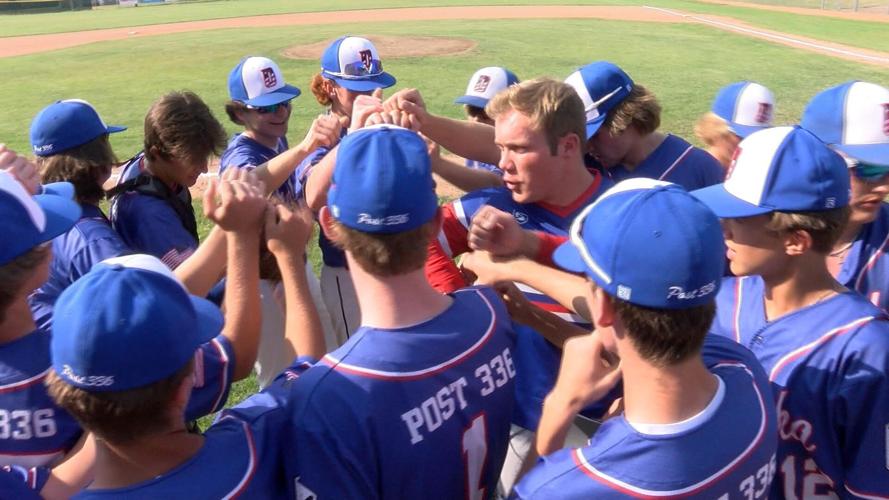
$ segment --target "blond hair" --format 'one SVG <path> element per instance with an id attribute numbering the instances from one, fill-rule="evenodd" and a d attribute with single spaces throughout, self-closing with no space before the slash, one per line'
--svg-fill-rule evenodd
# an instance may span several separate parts
<path id="1" fill-rule="evenodd" d="M 730 128 L 727 121 L 719 116 L 712 112 L 707 112 L 700 117 L 695 124 L 694 129 L 694 133 L 702 142 L 708 146 L 713 146 L 730 139 L 736 135 Z"/>
<path id="2" fill-rule="evenodd" d="M 534 129 L 545 134 L 552 155 L 556 155 L 559 140 L 567 134 L 576 134 L 581 144 L 586 138 L 586 121 L 583 103 L 573 87 L 562 82 L 547 78 L 538 78 L 513 85 L 502 91 L 489 101 L 485 109 L 488 116 L 495 120 L 504 113 L 514 110 L 528 117 Z"/>

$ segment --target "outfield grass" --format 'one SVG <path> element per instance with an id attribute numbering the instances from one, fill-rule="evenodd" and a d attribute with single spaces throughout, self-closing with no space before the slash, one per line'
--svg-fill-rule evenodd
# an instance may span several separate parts
<path id="1" fill-rule="evenodd" d="M 211 19 L 299 12 L 402 7 L 474 5 L 648 5 L 686 10 L 690 12 L 729 16 L 759 27 L 876 50 L 889 51 L 889 39 L 886 35 L 888 28 L 886 23 L 860 21 L 793 14 L 683 0 L 377 0 L 372 2 L 364 0 L 340 0 L 334 5 L 325 0 L 220 0 L 215 2 L 208 2 L 144 6 L 139 8 L 104 7 L 86 11 L 1 16 L 4 21 L 0 25 L 0 36 L 50 33 Z"/>
<path id="2" fill-rule="evenodd" d="M 111 136 L 114 149 L 122 159 L 140 150 L 143 114 L 155 98 L 172 89 L 190 89 L 200 94 L 232 133 L 237 128 L 227 121 L 222 109 L 227 96 L 226 79 L 230 68 L 245 54 L 267 54 L 277 59 L 289 81 L 303 88 L 303 95 L 295 103 L 290 135 L 292 143 L 298 141 L 312 117 L 321 111 L 308 90 L 308 82 L 318 62 L 290 60 L 280 56 L 281 50 L 293 44 L 316 42 L 346 32 L 398 35 L 456 36 L 477 39 L 478 47 L 469 54 L 439 58 L 386 58 L 386 69 L 399 77 L 398 87 L 420 86 L 434 111 L 457 117 L 461 110 L 450 102 L 462 91 L 469 76 L 478 67 L 492 64 L 509 66 L 523 78 L 546 75 L 562 79 L 579 65 L 598 59 L 610 59 L 621 65 L 638 81 L 654 89 L 664 106 L 663 129 L 690 137 L 694 119 L 707 108 L 717 88 L 736 79 L 757 79 L 774 90 L 778 101 L 777 122 L 794 122 L 809 97 L 826 86 L 855 78 L 887 84 L 887 72 L 875 68 L 771 44 L 691 24 L 674 25 L 590 20 L 493 21 L 457 21 L 224 30 L 181 34 L 148 39 L 100 43 L 56 52 L 11 58 L 4 63 L 15 70 L 4 74 L 4 86 L 18 91 L 0 94 L 0 140 L 19 150 L 28 151 L 27 128 L 36 112 L 54 99 L 79 97 L 93 102 L 108 123 L 130 126 L 131 130 Z"/>

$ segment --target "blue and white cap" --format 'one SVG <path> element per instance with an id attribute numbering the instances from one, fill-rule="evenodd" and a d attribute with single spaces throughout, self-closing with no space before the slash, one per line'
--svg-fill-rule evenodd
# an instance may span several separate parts
<path id="1" fill-rule="evenodd" d="M 889 166 L 889 88 L 871 83 L 856 81 L 850 81 L 823 91 L 815 96 L 804 109 L 801 126 L 812 132 L 822 140 L 851 158 L 869 164 L 884 166 Z"/>
<path id="2" fill-rule="evenodd" d="M 808 131 L 797 126 L 785 127 L 772 128 L 753 133 L 739 144 L 724 183 L 697 190 L 692 193 L 710 207 L 721 218 L 742 218 L 778 211 L 795 212 L 828 210 L 849 205 L 850 183 L 846 164 L 840 156 Z"/>
<path id="3" fill-rule="evenodd" d="M 558 247 L 553 257 L 556 264 L 570 272 L 583 272 L 610 295 L 637 305 L 665 309 L 682 309 L 712 302 L 719 288 L 724 271 L 724 241 L 720 222 L 714 213 L 680 186 L 672 183 L 646 178 L 634 178 L 618 183 L 580 213 L 571 225 L 569 240 Z"/>
<path id="4" fill-rule="evenodd" d="M 230 72 L 228 82 L 230 99 L 252 106 L 270 106 L 291 100 L 300 95 L 301 91 L 297 87 L 286 84 L 278 65 L 269 58 L 256 56 L 243 58 Z"/>
<path id="5" fill-rule="evenodd" d="M 473 74 L 467 86 L 465 94 L 454 101 L 457 104 L 465 104 L 481 108 L 484 108 L 491 99 L 497 94 L 508 87 L 520 82 L 518 77 L 508 69 L 501 67 L 486 67 L 480 69 Z"/>
<path id="6" fill-rule="evenodd" d="M 0 234 L 4 234 L 4 241 L 0 248 L 0 265 L 5 265 L 33 248 L 54 238 L 68 231 L 81 218 L 81 207 L 73 200 L 74 188 L 70 183 L 64 182 L 49 184 L 44 187 L 43 194 L 31 196 L 13 176 L 4 171 L 0 171 Z"/>
<path id="7" fill-rule="evenodd" d="M 87 143 L 102 135 L 114 133 L 126 130 L 124 126 L 109 126 L 105 124 L 94 107 L 86 101 L 78 99 L 70 99 L 57 101 L 41 110 L 33 119 L 30 129 L 30 142 L 35 155 L 43 157 L 55 155 L 64 151 Z"/>
<path id="8" fill-rule="evenodd" d="M 395 233 L 417 228 L 432 219 L 438 210 L 438 205 L 431 170 L 431 163 L 425 143 L 419 135 L 411 130 L 389 125 L 378 125 L 364 128 L 349 134 L 341 141 L 337 154 L 332 183 L 328 193 L 328 205 L 334 218 L 350 228 L 367 233 Z"/>
<path id="9" fill-rule="evenodd" d="M 604 122 L 608 113 L 623 101 L 630 93 L 634 86 L 634 82 L 623 70 L 613 63 L 605 61 L 598 61 L 582 67 L 567 77 L 565 82 L 573 87 L 581 98 L 584 104 L 586 117 L 587 139 L 593 137 Z"/>
<path id="10" fill-rule="evenodd" d="M 190 295 L 164 263 L 152 256 L 139 254 L 108 259 L 98 264 L 61 294 L 55 306 L 50 349 L 53 368 L 61 378 L 71 385 L 93 392 L 120 391 L 143 387 L 171 376 L 193 358 L 197 348 L 221 333 L 224 319 L 217 306 L 202 298 Z"/>
<path id="11" fill-rule="evenodd" d="M 772 92 L 764 86 L 758 83 L 746 81 L 731 84 L 720 89 L 716 96 L 711 109 L 713 113 L 722 118 L 727 122 L 732 132 L 743 139 L 752 133 L 772 126 L 775 102 Z"/>
<path id="12" fill-rule="evenodd" d="M 396 83 L 395 77 L 383 71 L 383 66 L 378 51 L 371 41 L 365 38 L 350 36 L 342 36 L 330 44 L 324 52 L 321 58 L 321 74 L 326 78 L 334 80 L 338 85 L 350 90 L 360 92 L 372 91 L 377 88 L 388 88 Z"/>

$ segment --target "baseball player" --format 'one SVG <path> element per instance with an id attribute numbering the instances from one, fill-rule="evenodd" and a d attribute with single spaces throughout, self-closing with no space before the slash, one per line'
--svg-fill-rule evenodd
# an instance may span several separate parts
<path id="1" fill-rule="evenodd" d="M 441 291 L 449 292 L 467 285 L 451 259 L 477 247 L 472 228 L 480 226 L 484 232 L 497 233 L 496 239 L 509 242 L 496 252 L 504 257 L 520 255 L 548 262 L 553 249 L 563 241 L 574 217 L 612 184 L 599 171 L 587 169 L 582 162 L 585 133 L 582 103 L 569 85 L 546 79 L 538 79 L 517 84 L 500 93 L 488 104 L 486 111 L 495 120 L 496 140 L 503 152 L 499 164 L 503 170 L 505 187 L 482 190 L 470 193 L 444 207 L 442 229 L 436 244 L 432 246 L 427 271 L 431 284 Z M 513 450 L 518 450 L 515 456 L 511 454 L 504 472 L 503 490 L 508 491 L 525 457 L 524 452 L 530 451 L 533 432 L 537 427 L 543 400 L 555 381 L 560 351 L 537 332 L 524 326 L 517 326 L 516 381 L 517 393 Z M 520 286 L 531 302 L 556 313 L 562 318 L 585 327 L 588 323 L 536 289 Z M 426 127 L 448 119 L 434 116 L 424 110 L 419 93 L 414 92 L 395 94 L 411 101 L 391 103 L 396 107 L 410 108 L 420 115 L 417 120 Z"/>
<path id="2" fill-rule="evenodd" d="M 117 186 L 108 194 L 112 197 L 111 218 L 114 229 L 118 231 L 125 243 L 135 251 L 154 255 L 175 269 L 198 247 L 198 233 L 189 190 L 206 171 L 210 156 L 221 152 L 225 144 L 225 131 L 204 102 L 192 92 L 173 92 L 162 97 L 151 106 L 145 118 L 144 149 L 122 168 Z"/>
<path id="3" fill-rule="evenodd" d="M 582 212 L 572 224 L 570 241 L 556 249 L 555 262 L 568 271 L 584 273 L 591 282 L 586 298 L 597 332 L 569 339 L 565 346 L 558 381 L 546 400 L 538 434 L 538 452 L 543 455 L 561 448 L 568 425 L 580 409 L 606 395 L 623 378 L 623 412 L 605 422 L 585 447 L 563 450 L 545 457 L 515 488 L 515 498 L 566 499 L 646 497 L 735 498 L 767 498 L 775 467 L 777 422 L 767 377 L 750 351 L 721 337 L 706 335 L 716 310 L 714 300 L 723 275 L 722 238 L 719 220 L 709 209 L 677 185 L 648 179 L 633 179 L 619 183 Z"/>
<path id="4" fill-rule="evenodd" d="M 345 249 L 361 307 L 362 325 L 346 343 L 306 372 L 295 387 L 294 433 L 296 497 L 353 499 L 450 498 L 488 498 L 494 491 L 507 446 L 513 402 L 514 335 L 502 304 L 490 289 L 465 289 L 448 296 L 439 293 L 427 283 L 423 270 L 427 247 L 439 224 L 439 212 L 425 143 L 415 132 L 391 125 L 378 125 L 351 132 L 340 144 L 327 206 L 320 211 L 321 225 L 333 242 Z"/>
<path id="5" fill-rule="evenodd" d="M 723 181 L 723 170 L 712 156 L 676 136 L 659 132 L 661 108 L 656 98 L 649 90 L 633 81 L 621 68 L 607 61 L 599 61 L 587 65 L 572 73 L 565 81 L 577 91 L 584 103 L 587 119 L 587 146 L 592 164 L 605 168 L 615 182 L 630 178 L 641 177 L 657 179 L 679 184 L 689 190 L 708 186 Z"/>
<path id="6" fill-rule="evenodd" d="M 31 124 L 30 138 L 37 165 L 45 182 L 70 182 L 74 187 L 76 201 L 80 204 L 82 215 L 73 228 L 53 240 L 48 279 L 28 299 L 38 329 L 48 330 L 51 324 L 53 306 L 60 293 L 97 263 L 105 259 L 130 253 L 129 249 L 117 233 L 99 206 L 105 195 L 103 184 L 110 176 L 112 166 L 118 162 L 108 139 L 109 134 L 124 131 L 125 127 L 106 125 L 97 112 L 88 102 L 80 100 L 62 100 L 47 106 L 38 113 Z"/>
<path id="7" fill-rule="evenodd" d="M 814 97 L 804 111 L 801 126 L 809 130 L 829 145 L 846 160 L 850 176 L 851 191 L 849 220 L 828 256 L 828 267 L 835 278 L 847 288 L 857 291 L 884 310 L 889 310 L 889 263 L 886 252 L 889 241 L 889 206 L 883 201 L 889 192 L 889 89 L 868 82 L 848 82 L 825 90 Z"/>
<path id="8" fill-rule="evenodd" d="M 69 409 L 98 438 L 93 483 L 75 498 L 235 498 L 284 498 L 287 487 L 283 463 L 293 450 L 283 451 L 281 437 L 287 429 L 289 384 L 312 360 L 298 357 L 271 387 L 222 413 L 204 435 L 186 433 L 183 410 L 191 390 L 195 354 L 203 343 L 218 336 L 224 325 L 217 306 L 187 293 L 165 266 L 155 258 L 142 255 L 135 259 L 122 258 L 103 262 L 62 294 L 57 305 L 57 314 L 67 320 L 54 325 L 52 344 L 53 369 L 48 382 L 50 394 L 60 405 Z M 222 183 L 221 192 L 231 189 L 229 197 L 246 197 L 259 202 L 249 216 L 230 220 L 225 211 L 213 211 L 221 225 L 240 228 L 238 240 L 251 240 L 241 248 L 230 241 L 227 301 L 239 312 L 233 326 L 231 314 L 225 328 L 258 329 L 258 238 L 263 216 L 268 244 L 282 270 L 287 306 L 287 334 L 294 350 L 316 357 L 324 352 L 323 339 L 305 279 L 303 257 L 313 223 L 309 212 L 294 214 L 282 205 L 266 212 L 262 191 L 243 183 Z"/>
<path id="9" fill-rule="evenodd" d="M 0 209 L 3 232 L 7 237 L 0 252 L 0 284 L 2 288 L 0 312 L 0 465 L 16 465 L 27 467 L 55 465 L 80 439 L 81 430 L 74 418 L 51 401 L 43 384 L 49 365 L 49 331 L 38 329 L 31 314 L 27 296 L 44 281 L 48 273 L 51 251 L 47 243 L 57 236 L 69 230 L 81 218 L 81 209 L 73 199 L 74 189 L 70 184 L 62 183 L 46 186 L 44 193 L 33 197 L 8 173 L 0 171 Z"/>
<path id="10" fill-rule="evenodd" d="M 345 136 L 353 114 L 353 106 L 357 98 L 374 93 L 381 95 L 382 89 L 392 87 L 396 82 L 395 77 L 383 70 L 383 64 L 378 51 L 371 41 L 361 37 L 343 36 L 333 41 L 325 50 L 320 60 L 321 71 L 313 76 L 310 89 L 320 105 L 328 107 L 328 115 L 340 122 L 339 137 Z M 330 242 L 322 231 L 319 235 L 318 243 L 322 253 L 321 289 L 326 307 L 333 323 L 338 346 L 342 344 L 359 327 L 360 315 L 356 294 L 346 264 L 344 253 Z M 317 212 L 326 202 L 327 191 L 330 185 L 334 163 L 333 156 L 327 156 L 335 144 L 320 146 L 301 162 L 297 168 L 298 188 L 312 209 Z"/>
<path id="11" fill-rule="evenodd" d="M 778 409 L 780 437 L 776 480 L 772 494 L 778 498 L 812 498 L 817 495 L 833 498 L 877 498 L 889 495 L 889 472 L 886 467 L 886 424 L 889 418 L 889 326 L 884 312 L 831 277 L 826 260 L 848 217 L 849 177 L 844 160 L 808 131 L 797 127 L 778 127 L 754 133 L 740 143 L 739 152 L 724 184 L 693 192 L 722 218 L 730 268 L 735 277 L 726 279 L 717 298 L 717 317 L 711 330 L 736 341 L 752 350 L 769 375 Z"/>
<path id="12" fill-rule="evenodd" d="M 510 86 L 520 82 L 515 74 L 506 68 L 498 67 L 484 67 L 475 72 L 470 79 L 464 95 L 457 98 L 454 102 L 458 104 L 463 104 L 467 120 L 494 126 L 494 121 L 485 112 L 484 108 L 493 96 Z M 440 156 L 439 149 L 436 144 L 430 152 L 432 163 L 433 172 L 441 177 L 454 186 L 467 192 L 488 187 L 494 187 L 502 185 L 502 171 L 495 165 L 469 159 L 465 159 L 465 165 L 468 169 L 454 162 Z"/>
<path id="13" fill-rule="evenodd" d="M 738 143 L 753 132 L 772 126 L 775 102 L 771 91 L 759 83 L 747 81 L 741 81 L 725 86 L 718 91 L 710 110 L 699 118 L 694 127 L 695 135 L 707 145 L 707 151 L 726 169 L 728 168 Z"/>

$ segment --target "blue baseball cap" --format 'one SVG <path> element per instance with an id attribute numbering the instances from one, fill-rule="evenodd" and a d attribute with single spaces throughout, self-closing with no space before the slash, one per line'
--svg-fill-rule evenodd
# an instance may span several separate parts
<path id="1" fill-rule="evenodd" d="M 605 121 L 607 114 L 624 100 L 630 93 L 634 87 L 634 82 L 623 70 L 613 63 L 605 61 L 598 61 L 582 67 L 567 77 L 565 82 L 574 88 L 584 103 L 586 118 L 587 139 L 593 137 Z"/>
<path id="2" fill-rule="evenodd" d="M 775 102 L 772 92 L 764 86 L 758 83 L 747 81 L 743 81 L 730 84 L 720 89 L 716 96 L 711 109 L 712 112 L 727 122 L 731 131 L 743 139 L 754 132 L 771 127 Z"/>
<path id="3" fill-rule="evenodd" d="M 32 121 L 30 129 L 30 142 L 35 155 L 44 157 L 54 155 L 64 151 L 87 143 L 102 135 L 114 133 L 126 130 L 124 126 L 109 126 L 105 124 L 94 107 L 86 101 L 78 99 L 70 99 L 57 101 L 41 110 Z"/>
<path id="4" fill-rule="evenodd" d="M 378 125 L 361 129 L 348 135 L 341 141 L 337 154 L 332 183 L 328 193 L 328 203 L 333 217 L 349 228 L 368 233 L 397 233 L 416 228 L 432 219 L 438 210 L 437 198 L 431 171 L 431 165 L 425 142 L 417 133 L 406 129 L 389 125 Z"/>
<path id="5" fill-rule="evenodd" d="M 334 80 L 337 84 L 349 90 L 360 92 L 372 91 L 377 88 L 387 88 L 393 86 L 396 82 L 395 77 L 383 71 L 383 65 L 376 47 L 366 38 L 350 36 L 344 36 L 337 39 L 326 48 L 321 58 L 321 74 L 326 78 Z"/>
<path id="6" fill-rule="evenodd" d="M 56 183 L 44 186 L 43 193 L 32 197 L 14 177 L 5 171 L 0 171 L 0 234 L 4 235 L 5 240 L 0 249 L 0 265 L 5 265 L 33 248 L 54 238 L 68 231 L 81 218 L 81 207 L 73 200 L 74 190 L 73 185 L 66 183 Z"/>
<path id="7" fill-rule="evenodd" d="M 810 132 L 797 126 L 772 128 L 756 132 L 740 142 L 728 170 L 725 182 L 694 191 L 693 194 L 710 207 L 721 218 L 742 218 L 778 211 L 795 212 L 828 210 L 848 205 L 850 193 L 850 182 L 846 164 L 844 160 Z"/>
<path id="8" fill-rule="evenodd" d="M 252 106 L 268 106 L 288 101 L 293 99 L 300 95 L 301 91 L 297 87 L 286 84 L 280 69 L 276 63 L 270 59 L 265 57 L 252 56 L 242 59 L 230 73 L 228 81 L 230 99 Z"/>
<path id="9" fill-rule="evenodd" d="M 137 254 L 109 259 L 97 264 L 62 293 L 55 305 L 50 348 L 53 368 L 61 378 L 71 385 L 93 392 L 118 391 L 140 388 L 169 377 L 191 360 L 197 348 L 220 334 L 223 324 L 222 315 L 217 306 L 207 300 L 190 295 L 165 264 L 153 256 Z"/>
<path id="10" fill-rule="evenodd" d="M 647 178 L 634 178 L 618 183 L 580 213 L 571 225 L 569 240 L 558 247 L 553 257 L 556 264 L 571 272 L 584 273 L 610 295 L 637 305 L 663 309 L 683 309 L 712 302 L 719 288 L 724 271 L 724 240 L 720 222 L 714 213 L 679 185 Z"/>
<path id="11" fill-rule="evenodd" d="M 855 160 L 874 165 L 889 166 L 889 89 L 872 83 L 856 81 L 850 81 L 823 91 L 815 96 L 805 108 L 800 125 L 810 131 L 826 143 Z"/>
<path id="12" fill-rule="evenodd" d="M 518 77 L 508 69 L 501 67 L 486 67 L 480 69 L 473 74 L 468 83 L 465 94 L 454 101 L 455 104 L 465 104 L 481 108 L 484 108 L 490 100 L 501 91 L 514 84 L 519 83 Z"/>

